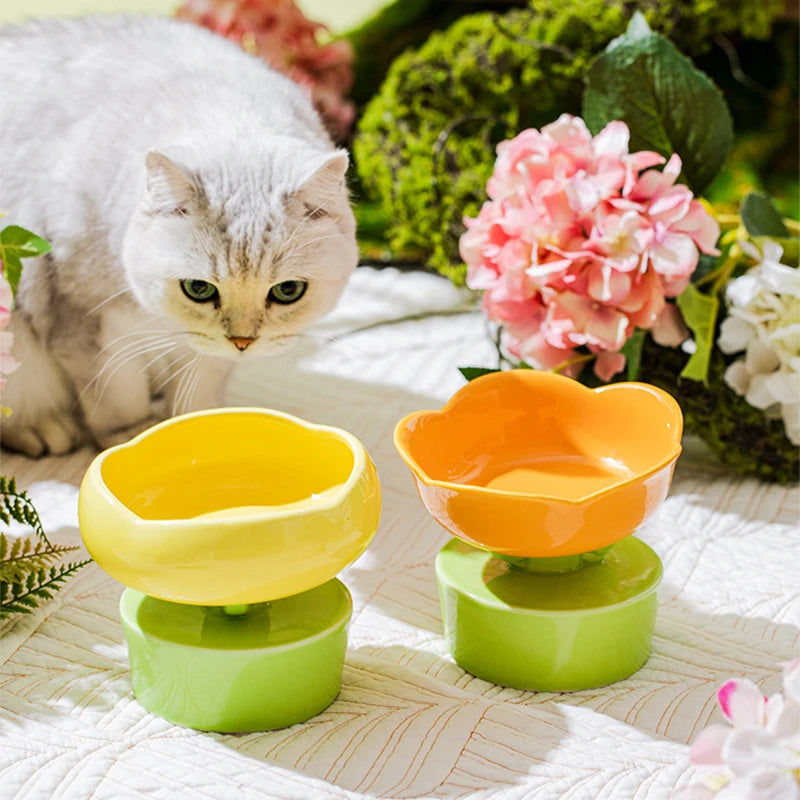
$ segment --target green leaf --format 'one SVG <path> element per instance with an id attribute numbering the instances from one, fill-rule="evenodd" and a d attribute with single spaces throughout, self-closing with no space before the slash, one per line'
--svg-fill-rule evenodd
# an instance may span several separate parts
<path id="1" fill-rule="evenodd" d="M 0 245 L 6 252 L 10 251 L 15 252 L 21 258 L 31 257 L 45 254 L 52 249 L 49 243 L 44 239 L 21 227 L 12 225 L 0 230 Z"/>
<path id="2" fill-rule="evenodd" d="M 495 368 L 473 367 L 458 367 L 459 371 L 468 382 L 484 375 L 501 371 Z"/>
<path id="3" fill-rule="evenodd" d="M 627 380 L 632 381 L 636 380 L 640 367 L 642 350 L 646 334 L 644 330 L 640 329 L 636 329 L 632 335 L 628 339 L 619 351 L 626 356 L 626 374 Z"/>
<path id="4" fill-rule="evenodd" d="M 743 201 L 741 209 L 741 218 L 750 236 L 765 236 L 785 238 L 791 236 L 779 213 L 766 195 L 758 192 L 750 192 Z"/>
<path id="5" fill-rule="evenodd" d="M 21 261 L 17 256 L 10 252 L 4 253 L 0 246 L 0 260 L 3 266 L 3 273 L 11 288 L 13 295 L 16 296 L 21 275 L 22 267 Z"/>
<path id="6" fill-rule="evenodd" d="M 682 294 L 677 298 L 677 304 L 682 313 L 686 325 L 692 331 L 696 345 L 696 349 L 679 375 L 708 385 L 708 372 L 719 305 L 719 301 L 716 295 L 711 296 L 703 294 L 694 285 L 689 284 Z"/>
<path id="7" fill-rule="evenodd" d="M 3 264 L 3 272 L 14 294 L 17 292 L 22 269 L 21 259 L 45 254 L 51 250 L 50 244 L 42 238 L 21 227 L 12 225 L 0 230 L 0 260 Z"/>
<path id="8" fill-rule="evenodd" d="M 653 150 L 668 158 L 674 151 L 682 158 L 683 175 L 696 194 L 710 184 L 721 168 L 733 141 L 732 120 L 723 96 L 710 78 L 700 71 L 664 37 L 657 34 L 642 35 L 643 30 L 632 22 L 629 31 L 593 61 L 588 69 L 583 99 L 583 116 L 592 133 L 597 133 L 611 120 L 623 120 L 631 130 L 630 151 Z"/>

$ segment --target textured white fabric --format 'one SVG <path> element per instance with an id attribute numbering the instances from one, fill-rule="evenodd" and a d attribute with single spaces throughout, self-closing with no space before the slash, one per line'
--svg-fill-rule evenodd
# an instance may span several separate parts
<path id="1" fill-rule="evenodd" d="M 233 736 L 202 733 L 177 727 L 145 712 L 132 697 L 117 607 L 121 587 L 91 564 L 37 614 L 0 624 L 0 796 L 3 800 L 141 798 L 457 798 L 515 800 L 522 798 L 669 798 L 689 781 L 688 744 L 703 727 L 717 719 L 714 691 L 728 676 L 748 676 L 769 693 L 779 688 L 779 664 L 800 652 L 800 539 L 797 491 L 738 477 L 682 456 L 669 498 L 641 535 L 660 554 L 666 567 L 651 659 L 634 677 L 603 689 L 558 695 L 504 689 L 468 675 L 453 662 L 443 640 L 432 563 L 447 535 L 428 517 L 390 440 L 394 422 L 409 411 L 438 407 L 463 383 L 456 366 L 493 364 L 493 350 L 478 312 L 467 310 L 467 298 L 434 275 L 360 269 L 338 312 L 313 334 L 294 357 L 237 375 L 231 387 L 230 402 L 274 407 L 348 429 L 364 442 L 378 465 L 384 493 L 382 524 L 369 550 L 341 576 L 353 593 L 355 605 L 341 695 L 327 711 L 305 724 L 278 731 Z M 1 469 L 30 483 L 51 537 L 60 542 L 78 541 L 76 505 L 78 479 L 92 454 L 34 462 L 6 455 Z"/>

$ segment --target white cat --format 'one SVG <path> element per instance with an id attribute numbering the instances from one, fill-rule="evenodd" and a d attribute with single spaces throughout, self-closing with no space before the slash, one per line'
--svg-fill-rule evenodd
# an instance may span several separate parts
<path id="1" fill-rule="evenodd" d="M 52 254 L 26 262 L 11 325 L 19 370 L 10 376 L 2 400 L 14 413 L 2 422 L 2 445 L 33 455 L 65 452 L 89 438 L 104 447 L 128 436 L 132 427 L 151 421 L 163 393 L 169 414 L 219 405 L 229 370 L 235 362 L 276 352 L 311 322 L 331 310 L 357 261 L 355 226 L 344 180 L 347 152 L 334 149 L 309 101 L 298 87 L 228 41 L 194 26 L 166 19 L 118 17 L 36 23 L 0 30 L 0 205 L 9 211 L 2 224 L 20 224 L 51 241 Z"/>

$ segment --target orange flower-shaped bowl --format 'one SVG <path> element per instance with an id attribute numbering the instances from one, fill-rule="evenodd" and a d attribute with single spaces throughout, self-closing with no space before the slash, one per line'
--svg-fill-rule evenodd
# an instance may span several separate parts
<path id="1" fill-rule="evenodd" d="M 422 500 L 429 512 L 451 534 L 475 546 L 501 555 L 528 558 L 551 558 L 585 553 L 613 544 L 635 531 L 665 498 L 681 448 L 682 414 L 674 398 L 653 386 L 639 383 L 619 383 L 592 390 L 565 376 L 531 370 L 513 370 L 481 376 L 458 391 L 441 411 L 420 411 L 403 418 L 395 428 L 394 444 L 414 475 Z"/>

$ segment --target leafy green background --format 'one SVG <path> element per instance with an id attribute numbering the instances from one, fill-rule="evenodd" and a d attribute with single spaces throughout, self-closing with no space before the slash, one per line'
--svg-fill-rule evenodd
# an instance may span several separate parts
<path id="1" fill-rule="evenodd" d="M 649 30 L 642 14 L 636 12 L 626 34 L 612 41 L 606 49 L 589 67 L 583 99 L 583 116 L 592 133 L 596 134 L 611 120 L 624 120 L 631 130 L 630 151 L 653 150 L 668 158 L 674 151 L 682 158 L 685 179 L 694 192 L 699 194 L 713 181 L 725 161 L 733 141 L 733 124 L 725 99 L 709 77 L 703 73 L 666 38 Z"/>

